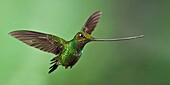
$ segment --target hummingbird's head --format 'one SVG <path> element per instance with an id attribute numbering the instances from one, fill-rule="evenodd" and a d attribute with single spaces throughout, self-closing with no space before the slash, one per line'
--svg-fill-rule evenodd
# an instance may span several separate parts
<path id="1" fill-rule="evenodd" d="M 90 34 L 83 32 L 79 32 L 75 35 L 74 39 L 76 42 L 81 43 L 87 43 L 95 39 L 95 38 L 90 35 Z"/>

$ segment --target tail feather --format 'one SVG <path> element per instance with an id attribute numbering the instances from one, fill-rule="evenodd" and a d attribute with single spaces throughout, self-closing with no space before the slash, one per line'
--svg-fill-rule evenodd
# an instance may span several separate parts
<path id="1" fill-rule="evenodd" d="M 49 69 L 51 70 L 48 72 L 49 74 L 55 70 L 56 68 L 57 70 L 58 65 L 58 61 L 56 57 L 55 56 L 52 60 L 51 58 L 51 63 L 49 64 L 53 64 Z"/>
<path id="2" fill-rule="evenodd" d="M 51 61 L 55 61 L 56 59 L 56 57 L 55 57 L 50 60 Z"/>
<path id="3" fill-rule="evenodd" d="M 56 64 L 52 65 L 49 69 L 51 70 L 48 72 L 50 74 L 52 72 L 59 66 L 55 63 Z"/>
<path id="4" fill-rule="evenodd" d="M 57 62 L 56 61 L 53 61 L 49 64 L 53 64 Z"/>

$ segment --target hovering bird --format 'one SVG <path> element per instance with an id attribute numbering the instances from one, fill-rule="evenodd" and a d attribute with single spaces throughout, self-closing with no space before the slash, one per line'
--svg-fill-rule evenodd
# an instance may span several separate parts
<path id="1" fill-rule="evenodd" d="M 88 19 L 82 28 L 81 31 L 76 34 L 72 40 L 68 41 L 65 40 L 57 36 L 50 34 L 42 33 L 33 31 L 25 30 L 19 30 L 11 32 L 9 34 L 19 40 L 25 43 L 30 46 L 32 46 L 46 52 L 52 53 L 56 55 L 57 56 L 52 59 L 51 60 L 51 64 L 54 64 L 48 69 L 50 69 L 49 73 L 53 72 L 56 68 L 60 65 L 64 66 L 67 70 L 68 67 L 72 68 L 72 66 L 74 66 L 81 56 L 83 52 L 84 51 L 82 51 L 84 47 L 88 42 L 95 41 L 114 41 L 129 40 L 138 38 L 142 38 L 143 36 L 144 35 L 130 37 L 120 38 L 104 39 L 100 39 L 94 38 L 91 34 L 94 30 L 94 29 L 99 21 L 101 16 L 102 12 L 98 11 L 94 13 L 88 18 Z"/>

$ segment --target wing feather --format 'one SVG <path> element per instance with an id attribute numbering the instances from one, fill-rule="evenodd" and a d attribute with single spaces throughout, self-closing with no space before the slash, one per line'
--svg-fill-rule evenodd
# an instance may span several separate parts
<path id="1" fill-rule="evenodd" d="M 100 11 L 96 11 L 98 12 L 93 13 L 88 19 L 82 28 L 82 31 L 87 33 L 90 34 L 94 31 L 94 29 L 97 25 L 98 21 L 99 22 L 102 12 Z"/>
<path id="2" fill-rule="evenodd" d="M 33 31 L 23 30 L 17 30 L 19 31 L 14 31 L 10 33 L 9 34 L 19 40 L 25 43 L 30 46 L 37 48 L 43 51 L 52 53 L 57 55 L 63 48 L 63 44 L 67 42 L 63 39 L 53 35 L 49 34 L 42 33 Z"/>

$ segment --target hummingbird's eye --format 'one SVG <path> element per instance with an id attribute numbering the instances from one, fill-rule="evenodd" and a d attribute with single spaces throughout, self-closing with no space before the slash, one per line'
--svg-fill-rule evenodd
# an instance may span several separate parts
<path id="1" fill-rule="evenodd" d="M 86 37 L 82 34 L 79 34 L 79 37 L 84 38 Z"/>

